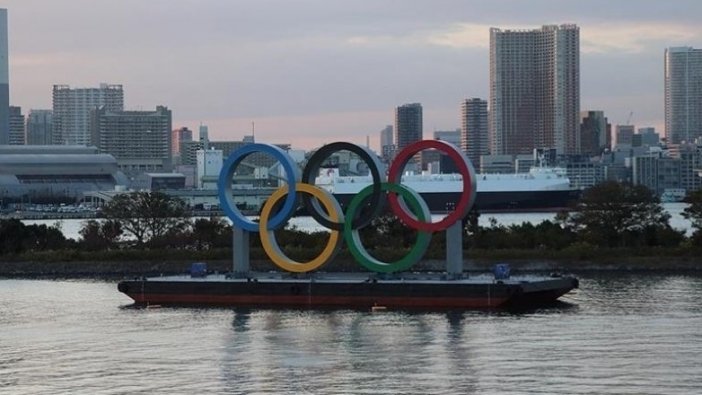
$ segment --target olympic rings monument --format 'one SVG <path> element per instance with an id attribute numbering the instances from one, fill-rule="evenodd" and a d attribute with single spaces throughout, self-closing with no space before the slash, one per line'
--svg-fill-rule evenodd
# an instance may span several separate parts
<path id="1" fill-rule="evenodd" d="M 275 145 L 256 143 L 248 144 L 231 153 L 224 163 L 219 177 L 218 188 L 221 207 L 233 225 L 233 271 L 226 275 L 197 274 L 128 280 L 119 283 L 118 288 L 138 304 L 221 305 L 256 307 L 369 308 L 380 306 L 387 308 L 412 309 L 488 308 L 531 305 L 549 303 L 578 286 L 578 280 L 572 277 L 524 278 L 509 278 L 509 273 L 495 271 L 495 277 L 486 276 L 468 277 L 464 274 L 462 242 L 463 221 L 473 204 L 476 196 L 476 176 L 471 162 L 462 151 L 452 144 L 438 140 L 423 140 L 410 145 L 399 152 L 386 173 L 378 157 L 367 147 L 345 142 L 328 143 L 313 154 L 302 172 L 286 152 Z M 453 160 L 462 178 L 463 189 L 454 210 L 437 222 L 433 222 L 427 205 L 419 193 L 403 185 L 401 177 L 405 167 L 414 156 L 426 149 L 439 150 Z M 236 191 L 231 184 L 234 174 L 244 159 L 254 153 L 264 153 L 276 159 L 284 171 L 286 184 L 277 189 L 263 205 L 258 222 L 253 221 L 241 212 L 234 201 Z M 367 164 L 373 181 L 353 198 L 344 212 L 335 197 L 328 191 L 315 185 L 315 180 L 324 161 L 337 151 L 351 151 Z M 394 262 L 383 262 L 372 256 L 362 244 L 359 230 L 371 224 L 372 219 L 381 214 L 387 201 L 392 212 L 407 226 L 417 231 L 415 244 L 404 257 Z M 297 210 L 300 202 L 307 213 L 331 233 L 319 256 L 305 262 L 299 262 L 287 257 L 276 241 L 275 230 L 282 228 Z M 446 270 L 442 273 L 411 272 L 411 268 L 423 258 L 433 233 L 446 231 Z M 259 273 L 250 271 L 249 243 L 251 234 L 258 234 L 267 258 L 282 271 Z M 352 273 L 322 272 L 324 265 L 333 261 L 344 243 L 352 256 L 366 272 Z"/>

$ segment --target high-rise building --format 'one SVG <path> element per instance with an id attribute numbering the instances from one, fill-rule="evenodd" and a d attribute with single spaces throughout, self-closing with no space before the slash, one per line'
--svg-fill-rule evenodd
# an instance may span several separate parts
<path id="1" fill-rule="evenodd" d="M 665 131 L 668 144 L 679 144 L 683 142 L 692 142 L 702 135 L 702 49 L 697 49 L 690 47 L 673 47 L 665 49 L 664 62 L 665 104 Z"/>
<path id="2" fill-rule="evenodd" d="M 99 88 L 71 88 L 67 85 L 53 85 L 53 143 L 58 144 L 74 144 L 85 145 L 90 143 L 90 114 L 92 110 L 103 107 L 108 112 L 122 112 L 124 107 L 123 90 L 122 85 L 110 85 L 102 83 Z"/>
<path id="3" fill-rule="evenodd" d="M 27 117 L 26 126 L 26 145 L 48 145 L 52 144 L 52 134 L 53 122 L 52 117 L 53 113 L 52 110 L 38 109 L 31 109 Z"/>
<path id="4" fill-rule="evenodd" d="M 171 125 L 172 119 L 170 110 L 163 106 L 157 106 L 156 111 L 111 111 L 104 107 L 91 111 L 91 143 L 97 147 L 101 152 L 110 154 L 116 158 L 120 169 L 127 174 L 170 171 L 172 163 L 171 150 Z"/>
<path id="5" fill-rule="evenodd" d="M 607 141 L 607 119 L 604 115 L 604 111 L 582 111 L 580 114 L 580 131 L 581 153 L 585 155 L 592 156 L 600 155 L 608 146 Z"/>
<path id="6" fill-rule="evenodd" d="M 394 140 L 397 150 L 400 151 L 414 142 L 422 140 L 423 136 L 423 116 L 421 103 L 413 103 L 411 104 L 405 104 L 396 108 L 395 113 L 395 129 Z"/>
<path id="7" fill-rule="evenodd" d="M 24 116 L 21 111 L 21 107 L 15 106 L 9 106 L 9 120 L 10 124 L 9 135 L 9 139 L 8 144 L 13 145 L 26 145 L 25 134 L 25 120 Z"/>
<path id="8" fill-rule="evenodd" d="M 9 143 L 10 128 L 9 111 L 9 86 L 8 43 L 8 21 L 6 9 L 0 9 L 0 145 Z"/>
<path id="9" fill-rule="evenodd" d="M 536 30 L 503 30 L 496 28 L 490 29 L 490 105 L 489 122 L 491 154 L 529 154 L 536 148 L 555 148 L 559 154 L 575 154 L 580 152 L 579 131 L 580 84 L 579 65 L 579 29 L 575 24 L 557 25 L 548 25 Z"/>
<path id="10" fill-rule="evenodd" d="M 635 127 L 634 125 L 616 125 L 615 128 L 616 143 L 616 148 L 622 149 L 631 148 Z"/>
<path id="11" fill-rule="evenodd" d="M 206 125 L 201 124 L 199 127 L 199 140 L 203 145 L 203 149 L 209 149 L 209 137 L 208 126 Z"/>
<path id="12" fill-rule="evenodd" d="M 180 127 L 172 131 L 171 142 L 172 157 L 178 156 L 180 152 L 180 143 L 183 141 L 193 141 L 193 134 L 192 130 L 191 130 L 186 127 Z"/>
<path id="13" fill-rule="evenodd" d="M 489 155 L 490 151 L 489 147 L 488 130 L 488 112 L 487 101 L 479 98 L 464 99 L 461 104 L 461 135 L 460 146 L 462 150 L 469 158 L 475 167 L 479 167 L 481 155 Z"/>

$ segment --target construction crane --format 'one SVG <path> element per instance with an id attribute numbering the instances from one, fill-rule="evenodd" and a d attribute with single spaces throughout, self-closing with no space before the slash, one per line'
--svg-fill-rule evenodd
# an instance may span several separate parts
<path id="1" fill-rule="evenodd" d="M 627 119 L 626 125 L 631 125 L 631 120 L 633 116 L 633 112 L 632 110 L 629 114 L 628 118 Z"/>

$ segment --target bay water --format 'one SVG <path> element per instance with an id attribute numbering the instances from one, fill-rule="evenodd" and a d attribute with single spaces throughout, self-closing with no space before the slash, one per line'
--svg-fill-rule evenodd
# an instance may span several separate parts
<path id="1" fill-rule="evenodd" d="M 133 308 L 130 299 L 116 290 L 116 281 L 73 280 L 0 279 L 0 394 L 474 394 L 702 394 L 702 276 L 686 274 L 582 273 L 580 289 L 564 296 L 557 307 L 518 312 L 492 311 L 461 311 L 428 313 L 349 311 L 175 308 Z"/>

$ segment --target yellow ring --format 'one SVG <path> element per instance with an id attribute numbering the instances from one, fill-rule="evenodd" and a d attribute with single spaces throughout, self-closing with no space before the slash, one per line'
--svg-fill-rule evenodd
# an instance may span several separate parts
<path id="1" fill-rule="evenodd" d="M 259 226 L 260 239 L 264 250 L 273 263 L 285 271 L 300 273 L 308 272 L 316 269 L 330 261 L 334 258 L 340 247 L 342 239 L 339 231 L 332 230 L 327 244 L 321 253 L 315 258 L 308 262 L 303 263 L 292 260 L 283 253 L 276 240 L 274 230 L 267 230 L 269 217 L 273 208 L 278 201 L 287 195 L 288 189 L 287 185 L 276 190 L 268 199 L 264 205 L 261 212 Z M 327 191 L 314 185 L 303 183 L 296 183 L 295 190 L 299 193 L 306 193 L 311 195 L 321 202 L 325 209 L 329 214 L 330 220 L 334 222 L 343 222 L 342 210 L 336 199 Z"/>

